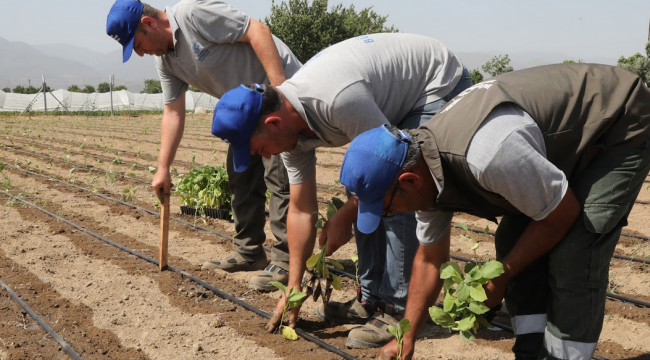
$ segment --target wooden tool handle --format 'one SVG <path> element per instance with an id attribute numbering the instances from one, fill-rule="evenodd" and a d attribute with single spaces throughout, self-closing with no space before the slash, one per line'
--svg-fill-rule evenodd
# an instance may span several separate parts
<path id="1" fill-rule="evenodd" d="M 160 227 L 160 234 L 159 257 L 159 267 L 161 272 L 167 267 L 168 249 L 169 218 L 170 194 L 167 193 L 162 196 L 163 199 L 161 203 L 161 210 L 160 214 L 161 218 Z"/>

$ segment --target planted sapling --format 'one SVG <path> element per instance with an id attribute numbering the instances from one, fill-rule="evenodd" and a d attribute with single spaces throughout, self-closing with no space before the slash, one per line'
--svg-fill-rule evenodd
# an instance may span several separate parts
<path id="1" fill-rule="evenodd" d="M 294 329 L 289 326 L 284 326 L 284 320 L 286 312 L 291 309 L 298 307 L 302 304 L 302 302 L 308 295 L 300 291 L 296 291 L 294 287 L 291 288 L 287 294 L 286 286 L 279 282 L 269 282 L 275 287 L 282 291 L 282 292 L 286 298 L 284 305 L 283 311 L 278 329 L 282 331 L 282 335 L 285 339 L 294 341 L 298 339 L 298 337 Z"/>
<path id="2" fill-rule="evenodd" d="M 328 303 L 333 288 L 341 291 L 341 282 L 340 277 L 335 274 L 329 273 L 328 264 L 339 270 L 345 269 L 339 262 L 326 256 L 327 243 L 325 241 L 320 252 L 311 256 L 306 263 L 308 275 L 303 280 L 303 286 L 307 295 L 312 295 L 314 301 L 321 297 L 324 304 Z M 322 229 L 325 223 L 344 205 L 343 201 L 333 196 L 332 200 L 327 202 L 327 213 L 325 218 L 319 211 L 315 213 L 318 217 L 315 227 Z"/>
<path id="3" fill-rule="evenodd" d="M 495 261 L 490 261 L 484 264 L 467 263 L 464 268 L 465 274 L 463 275 L 458 264 L 453 262 L 447 262 L 442 265 L 440 278 L 445 280 L 443 285 L 444 295 L 444 305 L 442 309 L 435 306 L 429 309 L 429 314 L 435 323 L 452 331 L 459 331 L 461 336 L 465 340 L 473 340 L 479 325 L 490 326 L 489 322 L 481 315 L 491 310 L 483 302 L 488 299 L 483 286 L 490 280 L 500 275 L 504 272 L 502 263 Z"/>
<path id="4" fill-rule="evenodd" d="M 396 357 L 396 360 L 400 360 L 402 353 L 402 347 L 404 335 L 411 329 L 410 321 L 406 317 L 398 322 L 397 326 L 388 325 L 388 329 L 391 334 L 396 338 L 398 345 Z"/>

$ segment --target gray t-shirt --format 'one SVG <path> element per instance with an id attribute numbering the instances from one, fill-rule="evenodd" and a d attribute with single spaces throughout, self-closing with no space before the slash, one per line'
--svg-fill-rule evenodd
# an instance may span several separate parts
<path id="1" fill-rule="evenodd" d="M 249 16 L 228 4 L 218 0 L 183 0 L 171 8 L 166 8 L 174 40 L 174 50 L 155 59 L 163 91 L 164 104 L 169 104 L 185 92 L 190 84 L 215 97 L 219 97 L 227 91 L 244 83 L 268 83 L 266 72 L 250 44 L 239 41 L 245 33 L 250 21 Z M 300 68 L 301 64 L 286 45 L 280 40 L 273 37 L 284 67 L 285 74 L 288 79 Z"/>
<path id="2" fill-rule="evenodd" d="M 542 220 L 557 207 L 568 189 L 568 181 L 564 173 L 546 159 L 546 150 L 542 132 L 530 115 L 514 104 L 503 104 L 494 109 L 481 125 L 470 143 L 467 153 L 467 160 L 470 170 L 481 186 L 487 190 L 501 195 L 525 215 L 535 220 Z M 416 211 L 418 241 L 424 245 L 431 245 L 440 240 L 450 223 L 453 213 L 437 211 Z"/>
<path id="3" fill-rule="evenodd" d="M 361 133 L 388 123 L 396 125 L 414 108 L 439 99 L 450 93 L 459 81 L 462 73 L 462 62 L 439 41 L 425 36 L 399 33 L 366 35 L 349 39 L 323 50 L 306 63 L 293 77 L 278 87 L 295 109 L 317 135 L 317 139 L 301 136 L 296 147 L 291 153 L 282 153 L 291 184 L 300 184 L 315 171 L 316 158 L 314 149 L 318 147 L 338 147 L 348 143 Z"/>

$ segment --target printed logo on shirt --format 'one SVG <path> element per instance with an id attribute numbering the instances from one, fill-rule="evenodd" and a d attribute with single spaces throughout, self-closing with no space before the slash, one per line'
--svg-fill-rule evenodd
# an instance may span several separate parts
<path id="1" fill-rule="evenodd" d="M 362 41 L 367 44 L 372 43 L 374 42 L 374 38 L 373 40 L 369 35 L 364 35 L 356 37 L 354 39 Z"/>
<path id="2" fill-rule="evenodd" d="M 192 46 L 192 50 L 199 61 L 203 61 L 210 53 L 210 51 L 202 46 L 201 44 L 197 43 L 193 43 Z"/>
<path id="3" fill-rule="evenodd" d="M 441 114 L 451 109 L 467 95 L 471 92 L 477 89 L 489 89 L 497 80 L 488 80 L 475 85 L 467 89 L 460 93 L 449 103 L 448 103 L 440 113 Z"/>

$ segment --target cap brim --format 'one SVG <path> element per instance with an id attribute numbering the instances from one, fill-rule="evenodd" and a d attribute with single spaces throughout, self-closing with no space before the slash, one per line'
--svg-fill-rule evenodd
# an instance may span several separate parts
<path id="1" fill-rule="evenodd" d="M 123 63 L 127 62 L 131 56 L 133 51 L 134 37 L 132 37 L 130 41 L 123 47 Z"/>
<path id="2" fill-rule="evenodd" d="M 383 208 L 383 197 L 374 202 L 369 204 L 364 204 L 359 201 L 358 211 L 357 226 L 358 230 L 363 233 L 368 234 L 374 232 L 377 228 L 381 219 L 381 215 Z"/>
<path id="3" fill-rule="evenodd" d="M 236 172 L 241 172 L 246 171 L 250 163 L 251 154 L 250 147 L 250 143 L 248 143 L 243 146 L 237 149 L 233 148 L 232 150 L 233 156 L 233 167 Z"/>

